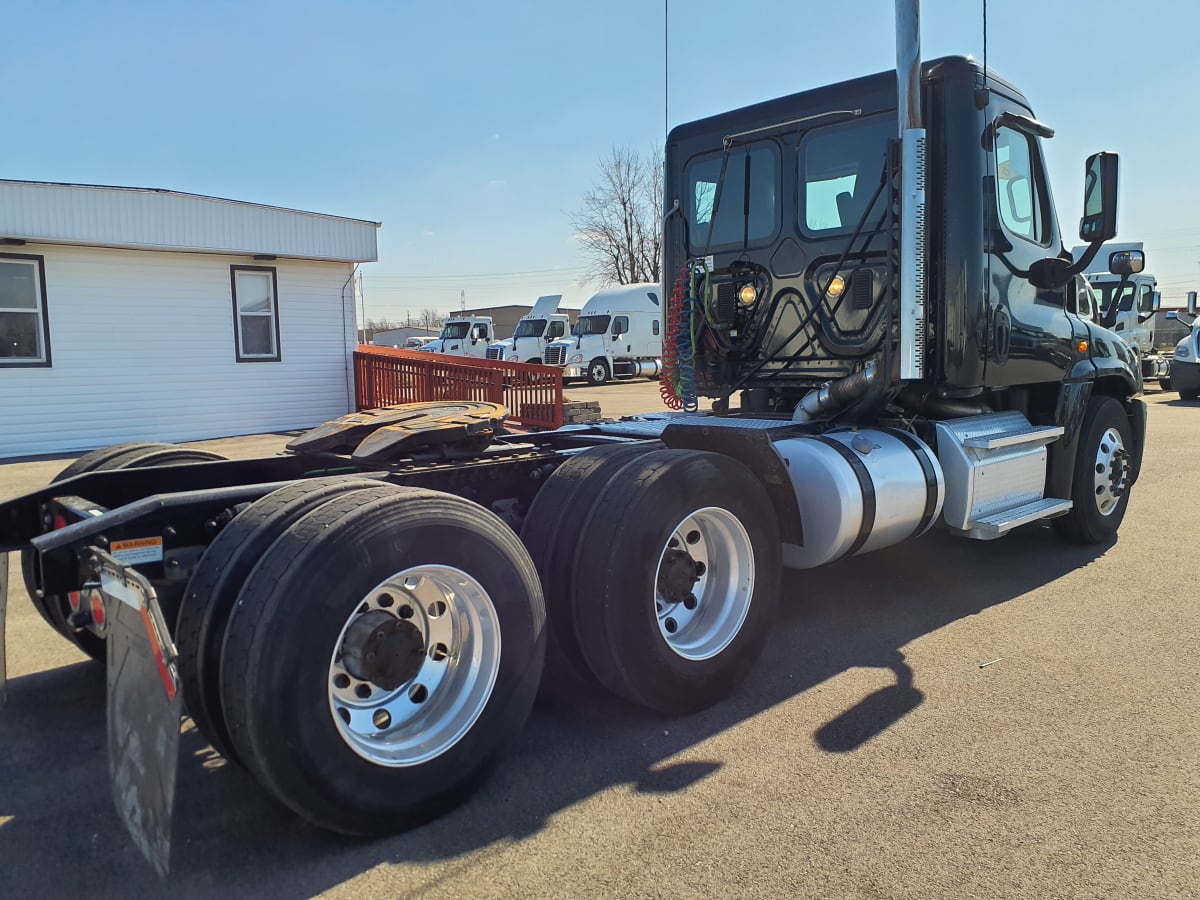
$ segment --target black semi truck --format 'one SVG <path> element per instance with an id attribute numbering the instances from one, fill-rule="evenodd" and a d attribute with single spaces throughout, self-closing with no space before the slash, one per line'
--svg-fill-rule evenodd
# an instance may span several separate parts
<path id="1" fill-rule="evenodd" d="M 920 63 L 915 10 L 899 4 L 899 70 L 773 100 L 675 128 L 666 147 L 665 265 L 669 326 L 665 394 L 684 410 L 531 435 L 504 434 L 502 409 L 468 403 L 362 412 L 307 432 L 278 457 L 234 461 L 163 444 L 120 445 L 84 455 L 44 489 L 0 503 L 0 551 L 19 553 L 27 591 L 49 626 L 107 665 L 110 767 L 118 812 L 147 857 L 166 872 L 180 720 L 184 710 L 221 755 L 251 772 L 270 795 L 320 826 L 358 835 L 405 829 L 446 811 L 474 790 L 526 719 L 538 690 L 607 692 L 671 716 L 716 704 L 748 674 L 773 623 L 782 566 L 803 569 L 914 538 L 936 525 L 982 541 L 1048 517 L 1065 540 L 1100 544 L 1115 537 L 1141 464 L 1146 419 L 1138 364 L 1119 337 L 1074 314 L 1078 270 L 1063 246 L 1040 146 L 1053 134 L 1015 87 L 966 57 Z M 1104 152 L 1087 160 L 1081 235 L 1091 258 L 1116 231 L 1117 158 Z M 1124 256 L 1113 265 L 1136 270 L 1141 258 Z M 712 412 L 690 411 L 712 397 Z"/>

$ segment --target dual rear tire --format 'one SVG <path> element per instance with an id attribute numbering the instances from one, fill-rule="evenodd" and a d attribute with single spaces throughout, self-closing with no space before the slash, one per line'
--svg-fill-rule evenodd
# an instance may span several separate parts
<path id="1" fill-rule="evenodd" d="M 522 535 L 541 573 L 552 634 L 547 689 L 560 694 L 564 685 L 594 684 L 627 701 L 670 715 L 692 713 L 722 700 L 746 677 L 761 651 L 778 603 L 781 541 L 773 510 L 763 487 L 743 465 L 723 455 L 696 451 L 655 449 L 656 444 L 606 448 L 581 454 L 555 471 L 531 507 Z"/>
<path id="2" fill-rule="evenodd" d="M 543 668 L 545 613 L 536 571 L 515 534 L 494 515 L 469 501 L 441 493 L 346 479 L 320 479 L 280 490 L 243 511 L 211 545 L 195 571 L 180 614 L 179 644 L 196 648 L 180 661 L 185 699 L 199 728 L 221 752 L 245 766 L 282 803 L 322 827 L 350 834 L 386 833 L 418 825 L 456 806 L 487 775 L 529 715 Z"/>
<path id="3" fill-rule="evenodd" d="M 83 455 L 70 464 L 50 481 L 56 483 L 90 472 L 223 460 L 223 456 L 211 452 L 177 447 L 171 444 L 155 442 L 131 442 L 100 448 Z M 35 570 L 36 558 L 33 550 L 24 550 L 21 554 L 22 575 L 28 593 L 36 610 L 52 628 L 94 660 L 103 661 L 106 657 L 106 643 L 104 638 L 85 628 L 75 628 L 69 618 L 81 607 L 79 592 L 44 595 L 39 591 Z"/>

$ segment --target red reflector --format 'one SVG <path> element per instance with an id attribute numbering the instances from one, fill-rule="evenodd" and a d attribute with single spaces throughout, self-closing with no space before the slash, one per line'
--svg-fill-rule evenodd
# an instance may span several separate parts
<path id="1" fill-rule="evenodd" d="M 66 522 L 64 516 L 60 513 L 55 515 L 53 525 L 54 530 L 58 530 L 66 527 Z"/>
<path id="2" fill-rule="evenodd" d="M 68 596 L 71 609 L 75 612 L 79 611 L 81 607 L 81 596 L 79 592 L 69 592 Z"/>
<path id="3" fill-rule="evenodd" d="M 90 602 L 90 607 L 93 623 L 98 627 L 103 627 L 105 623 L 105 611 L 102 596 L 97 592 L 92 592 Z"/>

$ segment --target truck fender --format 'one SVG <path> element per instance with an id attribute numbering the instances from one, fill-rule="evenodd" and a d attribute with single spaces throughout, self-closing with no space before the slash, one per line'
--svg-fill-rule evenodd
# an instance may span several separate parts
<path id="1" fill-rule="evenodd" d="M 660 438 L 668 448 L 710 451 L 729 456 L 744 465 L 764 487 L 770 500 L 779 525 L 781 539 L 785 543 L 803 545 L 803 534 L 799 508 L 784 459 L 774 447 L 771 437 L 772 431 L 784 431 L 788 429 L 711 427 L 700 424 L 669 424 Z"/>
<path id="2" fill-rule="evenodd" d="M 1088 379 L 1080 381 L 1064 382 L 1060 387 L 1054 418 L 1055 423 L 1065 428 L 1064 434 L 1054 443 L 1049 446 L 1045 496 L 1058 498 L 1071 496 L 1074 466 L 1078 448 L 1078 440 L 1085 412 L 1094 387 L 1094 380 Z"/>

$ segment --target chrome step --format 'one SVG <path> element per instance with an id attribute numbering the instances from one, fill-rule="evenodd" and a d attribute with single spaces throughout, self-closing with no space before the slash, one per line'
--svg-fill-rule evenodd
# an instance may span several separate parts
<path id="1" fill-rule="evenodd" d="M 1023 510 L 1044 500 L 1048 455 L 1047 445 L 1059 439 L 1065 431 L 1061 426 L 1032 425 L 1020 412 L 1009 411 L 941 421 L 937 422 L 937 455 L 946 477 L 946 496 L 942 515 L 947 525 L 958 532 L 986 538 L 997 537 L 1015 525 L 1000 529 L 994 521 L 1007 522 L 1011 510 Z"/>
<path id="2" fill-rule="evenodd" d="M 1024 504 L 978 519 L 967 533 L 968 537 L 983 540 L 995 539 L 1018 527 L 1032 522 L 1065 514 L 1073 507 L 1072 500 L 1046 498 Z"/>
<path id="3" fill-rule="evenodd" d="M 1063 435 L 1066 430 L 1061 426 L 1031 426 L 1014 430 L 969 437 L 963 440 L 963 447 L 986 450 L 991 450 L 1020 445 L 1030 448 L 1051 443 Z"/>

